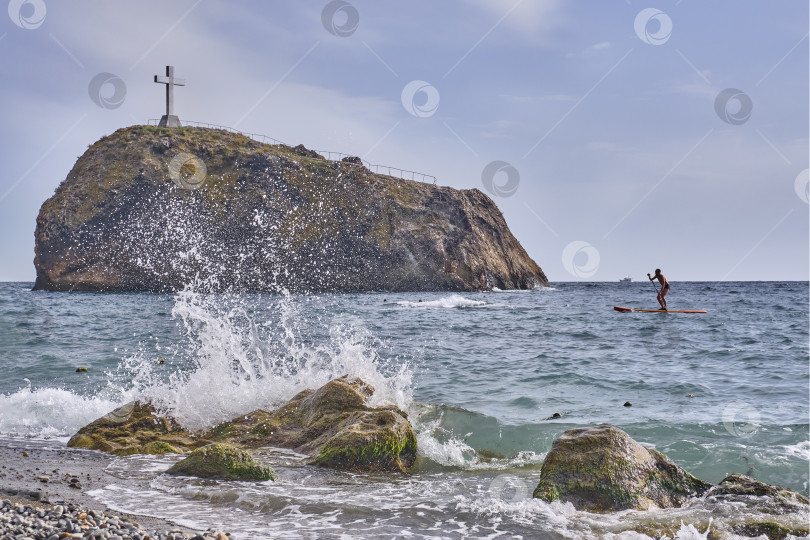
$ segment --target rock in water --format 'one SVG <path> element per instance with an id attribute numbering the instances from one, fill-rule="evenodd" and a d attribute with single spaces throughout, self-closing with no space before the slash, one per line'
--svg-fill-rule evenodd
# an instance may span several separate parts
<path id="1" fill-rule="evenodd" d="M 250 448 L 269 446 L 287 448 L 312 456 L 310 462 L 317 465 L 360 472 L 379 471 L 404 471 L 412 465 L 416 457 L 416 437 L 404 412 L 394 408 L 368 408 L 365 403 L 375 390 L 360 379 L 349 379 L 345 376 L 331 381 L 316 391 L 308 390 L 300 393 L 284 406 L 273 412 L 259 410 L 216 427 L 205 435 L 206 439 L 227 441 Z"/>
<path id="2" fill-rule="evenodd" d="M 226 444 L 211 444 L 195 450 L 187 457 L 175 464 L 168 470 L 167 474 L 227 480 L 248 480 L 257 481 L 276 480 L 277 476 L 274 469 L 256 462 L 249 452 Z"/>
<path id="3" fill-rule="evenodd" d="M 477 189 L 459 190 L 372 173 L 358 159 L 334 162 L 300 146 L 268 145 L 227 131 L 185 127 L 176 129 L 136 126 L 120 130 L 96 142 L 81 157 L 50 199 L 43 204 L 37 219 L 35 252 L 36 290 L 175 291 L 194 281 L 213 290 L 365 291 L 525 289 L 548 284 L 546 277 L 510 232 L 503 217 L 491 199 Z"/>
<path id="4" fill-rule="evenodd" d="M 662 453 L 643 447 L 623 431 L 610 425 L 603 424 L 599 426 L 568 430 L 555 441 L 543 464 L 539 482 L 533 496 L 549 502 L 556 500 L 571 502 L 577 509 L 600 512 L 634 509 L 678 507 L 689 497 L 703 494 L 712 486 L 694 477 L 676 465 Z"/>
<path id="5" fill-rule="evenodd" d="M 365 405 L 375 389 L 358 378 L 350 379 L 344 376 L 329 382 L 318 390 L 304 390 L 277 411 L 258 410 L 219 425 L 205 433 L 191 433 L 181 427 L 173 418 L 159 416 L 152 405 L 136 402 L 125 405 L 84 427 L 70 439 L 68 446 L 100 450 L 118 455 L 177 453 L 187 452 L 212 443 L 224 443 L 246 448 L 273 447 L 288 448 L 310 456 L 309 463 L 338 469 L 362 472 L 407 470 L 415 461 L 417 445 L 415 435 L 405 413 L 393 407 L 372 408 Z"/>
<path id="6" fill-rule="evenodd" d="M 181 453 L 194 449 L 210 442 L 192 436 L 192 434 L 185 430 L 171 417 L 159 417 L 152 405 L 136 401 L 124 405 L 80 429 L 68 442 L 69 447 L 99 450 L 117 455 Z"/>
<path id="7" fill-rule="evenodd" d="M 721 501 L 733 504 L 740 509 L 740 522 L 730 527 L 735 534 L 746 537 L 759 537 L 763 535 L 770 540 L 783 540 L 788 538 L 809 537 L 810 533 L 807 516 L 810 511 L 810 500 L 805 496 L 793 490 L 767 484 L 742 474 L 734 473 L 722 480 L 718 485 L 711 488 L 705 496 L 711 501 Z M 802 520 L 786 520 L 785 515 L 803 516 Z M 756 518 L 744 517 L 755 513 L 761 516 Z M 773 516 L 772 520 L 767 518 L 763 519 L 762 514 Z"/>
<path id="8" fill-rule="evenodd" d="M 803 495 L 792 490 L 767 484 L 742 474 L 734 473 L 724 479 L 706 494 L 720 500 L 740 500 L 746 497 L 762 497 L 762 504 L 774 507 L 774 513 L 780 513 L 779 510 L 809 510 L 810 500 Z"/>

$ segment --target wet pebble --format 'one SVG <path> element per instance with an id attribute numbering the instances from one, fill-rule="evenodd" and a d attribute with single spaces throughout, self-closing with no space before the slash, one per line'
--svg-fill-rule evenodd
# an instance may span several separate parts
<path id="1" fill-rule="evenodd" d="M 40 538 L 50 540 L 58 540 L 66 538 L 91 538 L 111 540 L 143 540 L 147 538 L 182 540 L 199 539 L 234 540 L 233 536 L 218 531 L 210 530 L 200 534 L 187 534 L 178 529 L 167 531 L 149 531 L 141 529 L 138 525 L 127 520 L 105 515 L 101 512 L 82 509 L 71 504 L 57 505 L 50 509 L 35 508 L 29 505 L 14 504 L 4 499 L 0 504 L 0 538 Z"/>

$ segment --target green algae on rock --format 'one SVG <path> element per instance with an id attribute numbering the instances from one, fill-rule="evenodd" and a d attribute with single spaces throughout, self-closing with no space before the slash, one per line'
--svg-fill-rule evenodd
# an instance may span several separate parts
<path id="1" fill-rule="evenodd" d="M 317 390 L 304 390 L 283 406 L 272 412 L 257 410 L 218 425 L 204 433 L 192 433 L 184 429 L 172 417 L 160 417 L 152 405 L 133 401 L 84 427 L 67 443 L 72 447 L 95 449 L 118 455 L 184 453 L 212 443 L 222 443 L 244 448 L 276 447 L 291 449 L 310 456 L 309 464 L 360 472 L 384 471 L 405 472 L 416 459 L 416 437 L 405 413 L 393 407 L 370 408 L 365 404 L 374 392 L 374 388 L 359 379 L 344 376 L 329 382 Z"/>
<path id="2" fill-rule="evenodd" d="M 792 490 L 770 485 L 745 475 L 737 473 L 733 473 L 722 480 L 709 494 L 716 496 L 742 495 L 745 496 L 765 496 L 788 500 L 793 499 L 796 503 L 806 505 L 810 504 L 810 500 L 806 497 Z"/>
<path id="3" fill-rule="evenodd" d="M 713 487 L 706 495 L 716 499 L 730 501 L 744 501 L 749 502 L 753 498 L 757 498 L 756 502 L 760 509 L 767 510 L 775 514 L 785 511 L 803 510 L 810 511 L 810 500 L 805 496 L 795 491 L 777 486 L 770 485 L 745 475 L 733 473 L 722 480 L 718 485 Z"/>
<path id="4" fill-rule="evenodd" d="M 41 206 L 35 233 L 36 289 L 63 291 L 177 291 L 193 281 L 205 282 L 213 290 L 254 291 L 286 289 L 295 292 L 336 291 L 380 291 L 526 289 L 549 285 L 545 275 L 510 232 L 503 216 L 491 199 L 477 189 L 460 190 L 372 173 L 358 160 L 331 161 L 302 147 L 263 144 L 239 134 L 218 130 L 186 127 L 174 129 L 134 125 L 98 140 L 83 154 L 52 197 Z M 197 189 L 184 189 L 183 177 L 191 175 Z"/>
<path id="5" fill-rule="evenodd" d="M 271 467 L 256 462 L 249 452 L 230 445 L 217 443 L 196 449 L 191 454 L 172 466 L 166 473 L 171 475 L 192 476 L 211 479 L 256 481 L 277 480 L 277 475 Z"/>
<path id="6" fill-rule="evenodd" d="M 332 468 L 356 471 L 406 471 L 416 459 L 416 438 L 405 413 L 395 408 L 371 408 L 364 405 L 375 390 L 360 379 L 345 376 L 331 381 L 315 391 L 305 390 L 274 412 L 258 410 L 217 426 L 204 435 L 206 439 L 223 440 L 249 448 L 268 446 L 287 448 L 312 456 L 311 463 Z"/>
<path id="7" fill-rule="evenodd" d="M 364 412 L 341 424 L 339 430 L 324 443 L 314 460 L 314 464 L 338 469 L 371 471 L 406 470 L 413 462 L 416 456 L 417 445 L 415 436 L 406 419 L 401 415 L 389 410 Z"/>
<path id="8" fill-rule="evenodd" d="M 690 497 L 702 495 L 712 486 L 694 477 L 679 467 L 663 454 L 655 450 L 649 450 L 632 439 L 626 432 L 609 425 L 603 424 L 598 426 L 568 430 L 555 441 L 542 466 L 539 484 L 534 491 L 534 497 L 550 502 L 556 500 L 571 502 L 577 509 L 598 512 L 638 509 L 677 507 Z"/>
<path id="9" fill-rule="evenodd" d="M 757 538 L 763 535 L 769 540 L 785 540 L 789 538 L 802 537 L 808 537 L 810 533 L 807 527 L 797 528 L 784 526 L 774 522 L 756 522 L 737 526 L 733 528 L 734 533 L 746 537 Z"/>
<path id="10" fill-rule="evenodd" d="M 151 404 L 135 401 L 124 405 L 80 429 L 68 442 L 69 447 L 99 450 L 116 455 L 183 453 L 209 443 L 184 429 L 171 417 L 158 415 L 156 410 Z"/>

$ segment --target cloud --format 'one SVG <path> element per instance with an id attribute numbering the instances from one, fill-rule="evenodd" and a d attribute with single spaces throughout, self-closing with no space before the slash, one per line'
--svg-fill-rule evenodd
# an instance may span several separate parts
<path id="1" fill-rule="evenodd" d="M 561 21 L 563 2 L 559 0 L 514 0 L 507 2 L 500 0 L 471 0 L 472 4 L 493 17 L 493 24 L 508 12 L 510 14 L 505 17 L 502 24 L 509 28 L 519 31 L 524 38 L 530 36 L 534 39 L 541 38 L 541 34 L 559 25 Z"/>
<path id="2" fill-rule="evenodd" d="M 529 96 L 521 96 L 515 95 L 503 94 L 499 96 L 507 102 L 516 103 L 524 103 L 528 104 L 542 101 L 557 102 L 559 101 L 566 102 L 574 101 L 579 98 L 572 95 L 566 94 L 544 94 Z"/>
<path id="3" fill-rule="evenodd" d="M 676 84 L 665 86 L 666 91 L 673 93 L 695 96 L 715 98 L 720 90 L 709 85 L 704 82 L 684 82 Z"/>

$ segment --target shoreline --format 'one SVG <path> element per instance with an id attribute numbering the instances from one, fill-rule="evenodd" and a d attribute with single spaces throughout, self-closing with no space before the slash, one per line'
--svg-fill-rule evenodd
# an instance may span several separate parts
<path id="1" fill-rule="evenodd" d="M 21 521 L 35 522 L 45 520 L 52 524 L 60 518 L 69 520 L 74 528 L 65 538 L 89 538 L 145 540 L 234 540 L 244 538 L 295 537 L 302 532 L 282 517 L 277 522 L 272 513 L 260 516 L 258 521 L 245 515 L 226 526 L 227 516 L 217 513 L 187 511 L 174 521 L 152 515 L 120 511 L 90 495 L 95 490 L 109 489 L 139 493 L 138 497 L 149 496 L 151 480 L 159 472 L 152 468 L 142 469 L 148 474 L 139 476 L 136 469 L 118 468 L 115 463 L 120 457 L 93 450 L 68 448 L 63 440 L 0 436 L 0 538 L 32 537 L 54 539 L 60 538 L 50 531 L 43 535 L 20 535 L 12 529 Z M 786 531 L 804 531 L 802 526 L 807 517 L 806 511 L 781 513 L 763 508 L 761 513 L 755 506 L 760 503 L 744 504 L 746 518 L 717 519 L 713 527 L 708 517 L 732 516 L 729 512 L 741 501 L 726 503 L 700 496 L 682 508 L 645 511 L 595 513 L 576 511 L 572 514 L 558 506 L 554 513 L 569 518 L 582 517 L 566 523 L 563 531 L 596 534 L 631 532 L 647 534 L 654 538 L 664 534 L 713 531 L 721 534 L 716 538 L 732 538 L 728 534 L 769 523 L 776 523 Z M 478 478 L 467 486 L 476 490 L 440 510 L 445 519 L 452 521 L 455 516 L 468 512 L 487 518 L 488 510 L 478 504 L 482 501 L 509 506 L 520 515 L 528 506 L 529 516 L 533 515 L 528 493 L 539 474 L 536 470 L 531 481 L 504 470 L 467 471 L 461 475 Z M 361 538 L 397 536 L 396 529 L 391 532 L 375 524 L 376 529 L 345 530 Z M 278 471 L 292 481 L 286 484 L 294 488 L 311 472 L 298 468 L 281 467 Z M 327 471 L 327 484 L 346 486 L 354 483 L 346 477 L 339 479 Z M 81 517 L 85 513 L 101 525 L 80 532 L 75 527 L 86 524 Z M 309 531 L 315 537 L 337 537 L 330 526 Z M 512 532 L 524 536 L 535 530 L 525 523 L 516 523 Z M 435 498 L 424 499 L 418 496 L 410 502 L 422 508 Z M 678 525 L 673 519 L 684 519 L 683 511 L 689 512 L 688 525 Z M 425 526 L 419 516 L 404 517 L 415 520 L 410 527 Z M 546 529 L 540 529 L 551 538 L 566 538 Z M 112 518 L 113 531 L 105 530 L 105 518 Z M 303 505 L 313 503 L 287 492 Z M 259 533 L 249 522 L 260 523 L 264 532 Z M 35 510 L 27 513 L 15 505 L 29 506 Z M 368 479 L 370 485 L 376 484 L 372 474 Z M 333 508 L 318 506 L 321 512 Z M 743 511 L 743 507 L 736 507 L 734 512 Z M 222 529 L 215 530 L 217 521 Z M 457 477 L 452 482 L 464 481 Z"/>
<path id="2" fill-rule="evenodd" d="M 52 512 L 57 506 L 78 508 L 87 513 L 91 511 L 126 522 L 137 524 L 143 532 L 154 538 L 153 532 L 157 531 L 165 536 L 173 534 L 191 538 L 198 535 L 204 538 L 217 538 L 217 532 L 193 530 L 166 519 L 151 516 L 118 511 L 97 500 L 87 492 L 112 481 L 119 483 L 138 483 L 133 479 L 123 479 L 109 474 L 104 470 L 117 457 L 97 451 L 68 448 L 63 442 L 55 439 L 47 440 L 39 439 L 0 437 L 0 494 L 0 508 L 3 500 L 7 500 L 14 504 L 27 506 Z M 0 537 L 5 533 L 0 521 Z"/>

